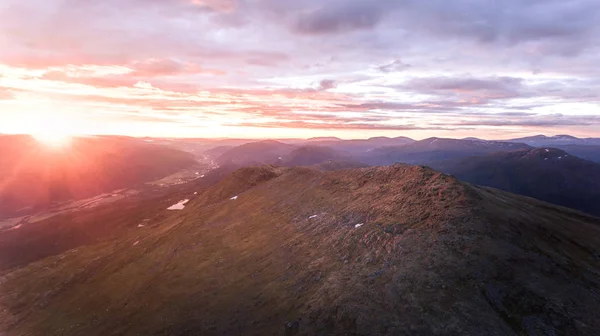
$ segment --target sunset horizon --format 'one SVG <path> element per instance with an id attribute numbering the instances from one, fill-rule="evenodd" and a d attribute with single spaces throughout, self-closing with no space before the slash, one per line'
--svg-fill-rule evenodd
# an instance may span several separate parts
<path id="1" fill-rule="evenodd" d="M 562 133 L 558 134 L 546 133 L 522 133 L 516 137 L 505 136 L 500 138 L 494 138 L 482 136 L 477 137 L 469 135 L 458 137 L 433 135 L 429 136 L 410 136 L 400 133 L 386 135 L 378 134 L 371 136 L 362 136 L 355 134 L 351 134 L 347 137 L 335 135 L 325 135 L 317 133 L 311 136 L 297 137 L 283 136 L 252 136 L 248 134 L 245 136 L 209 136 L 205 137 L 197 136 L 180 136 L 176 135 L 172 136 L 134 135 L 111 133 L 99 134 L 68 133 L 58 135 L 58 139 L 66 137 L 71 138 L 100 137 L 127 137 L 141 139 L 152 139 L 205 140 L 282 140 L 300 140 L 323 139 L 358 140 L 364 140 L 380 138 L 409 138 L 418 141 L 434 138 L 457 139 L 476 139 L 492 141 L 502 141 L 541 136 L 551 138 L 553 137 L 566 136 L 582 139 L 598 139 L 594 137 L 583 135 Z M 34 133 L 4 133 L 0 132 L 0 136 L 30 136 L 44 142 L 39 138 L 43 138 L 43 134 L 41 135 Z"/>

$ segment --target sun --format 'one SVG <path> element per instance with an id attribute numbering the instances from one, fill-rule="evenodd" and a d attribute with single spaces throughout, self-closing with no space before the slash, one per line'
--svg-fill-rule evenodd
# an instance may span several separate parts
<path id="1" fill-rule="evenodd" d="M 33 138 L 37 140 L 40 143 L 46 146 L 51 148 L 58 149 L 66 147 L 71 143 L 72 136 L 66 133 L 62 133 L 58 132 L 54 133 L 48 132 L 43 132 L 41 133 L 37 133 L 31 134 Z"/>
<path id="2" fill-rule="evenodd" d="M 28 123 L 28 133 L 43 146 L 53 149 L 62 149 L 70 145 L 74 137 L 73 131 L 75 128 L 70 118 L 61 113 L 52 113 L 48 111 L 39 111 L 33 114 L 31 119 Z"/>

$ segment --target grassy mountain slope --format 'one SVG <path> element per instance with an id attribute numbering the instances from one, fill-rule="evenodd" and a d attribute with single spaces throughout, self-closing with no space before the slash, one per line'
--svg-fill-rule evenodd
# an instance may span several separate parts
<path id="1" fill-rule="evenodd" d="M 352 159 L 351 155 L 328 147 L 312 146 L 301 146 L 283 157 L 281 161 L 283 165 L 292 167 L 295 166 L 308 166 L 321 164 L 330 161 L 351 161 Z"/>
<path id="2" fill-rule="evenodd" d="M 288 154 L 296 148 L 296 146 L 272 140 L 266 140 L 264 141 L 252 142 L 235 147 L 224 151 L 216 160 L 220 165 L 230 164 L 234 164 L 242 166 L 259 165 L 267 163 L 276 163 L 279 159 L 281 157 Z"/>
<path id="3" fill-rule="evenodd" d="M 461 334 L 466 335 L 563 334 L 595 335 L 600 332 L 597 312 L 600 307 L 600 219 L 492 189 L 475 187 L 427 168 L 398 166 L 324 172 L 306 168 L 259 167 L 242 169 L 196 196 L 183 211 L 167 215 L 160 223 L 116 240 L 68 252 L 4 274 L 0 278 L 0 329 L 8 335 L 327 335 Z"/>
<path id="4" fill-rule="evenodd" d="M 23 220 L 24 224 L 16 228 L 0 228 L 0 272 L 16 267 L 20 267 L 47 257 L 60 254 L 72 249 L 95 244 L 117 238 L 130 232 L 137 232 L 141 230 L 137 225 L 152 226 L 163 221 L 171 213 L 165 209 L 184 199 L 195 199 L 196 193 L 218 183 L 240 167 L 226 165 L 205 173 L 204 177 L 184 184 L 178 184 L 166 187 L 160 187 L 149 185 L 142 186 L 135 192 L 122 199 L 92 207 L 66 211 L 56 215 L 43 212 Z"/>

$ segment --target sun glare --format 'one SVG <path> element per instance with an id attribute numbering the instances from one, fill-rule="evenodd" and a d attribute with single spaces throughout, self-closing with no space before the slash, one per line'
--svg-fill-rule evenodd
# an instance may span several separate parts
<path id="1" fill-rule="evenodd" d="M 31 135 L 39 142 L 44 145 L 51 148 L 63 148 L 69 145 L 71 141 L 72 137 L 68 134 L 55 133 L 51 133 L 36 133 Z"/>

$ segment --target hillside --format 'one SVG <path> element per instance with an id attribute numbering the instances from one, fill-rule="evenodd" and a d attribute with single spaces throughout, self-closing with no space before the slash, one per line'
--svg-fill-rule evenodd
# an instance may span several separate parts
<path id="1" fill-rule="evenodd" d="M 216 161 L 221 165 L 233 165 L 238 167 L 255 166 L 266 164 L 276 164 L 290 167 L 299 166 L 315 166 L 324 165 L 322 169 L 330 170 L 341 168 L 353 168 L 366 166 L 355 160 L 351 153 L 320 145 L 292 145 L 276 141 L 262 141 L 245 144 L 237 147 L 229 148 L 218 147 L 205 152 L 209 156 L 217 157 Z"/>
<path id="2" fill-rule="evenodd" d="M 224 150 L 218 157 L 216 161 L 219 165 L 232 164 L 243 166 L 270 164 L 278 162 L 281 158 L 283 156 L 288 154 L 296 148 L 296 146 L 272 140 L 266 140 L 264 141 L 252 142 Z"/>
<path id="3" fill-rule="evenodd" d="M 328 160 L 315 165 L 311 165 L 310 167 L 319 170 L 328 171 L 348 169 L 366 168 L 370 166 L 353 160 Z"/>
<path id="4" fill-rule="evenodd" d="M 332 149 L 328 147 L 312 146 L 301 146 L 283 157 L 281 161 L 283 165 L 292 167 L 295 166 L 309 166 L 321 164 L 330 161 L 351 161 L 352 159 L 350 154 Z"/>
<path id="5" fill-rule="evenodd" d="M 217 158 L 225 153 L 230 150 L 236 147 L 237 146 L 218 146 L 205 151 L 202 153 L 205 155 L 212 158 Z"/>
<path id="6" fill-rule="evenodd" d="M 597 311 L 600 307 L 600 220 L 577 212 L 492 189 L 475 187 L 425 167 L 396 166 L 326 172 L 305 168 L 260 167 L 239 169 L 221 182 L 202 191 L 180 212 L 168 213 L 157 223 L 113 241 L 74 250 L 0 275 L 0 330 L 11 335 L 368 335 L 429 334 L 476 335 L 594 335 L 600 333 Z"/>
<path id="7" fill-rule="evenodd" d="M 563 150 L 570 154 L 586 160 L 593 161 L 600 164 L 600 145 L 559 145 L 553 147 Z"/>
<path id="8" fill-rule="evenodd" d="M 231 148 L 255 141 L 250 139 L 213 139 L 177 138 L 146 138 L 145 141 L 166 146 L 194 154 L 197 157 L 205 156 L 207 151 L 217 148 L 216 153 L 224 148 Z"/>
<path id="9" fill-rule="evenodd" d="M 417 164 L 427 164 L 435 161 L 479 155 L 501 151 L 509 151 L 521 149 L 530 148 L 527 144 L 493 141 L 458 139 L 430 138 L 423 140 L 414 142 L 401 146 L 393 146 L 377 148 L 362 156 L 361 161 L 367 164 L 374 165 L 388 165 L 396 163 Z"/>
<path id="10" fill-rule="evenodd" d="M 158 179 L 194 165 L 197 163 L 191 154 L 163 146 L 143 142 L 129 138 L 105 137 L 78 138 L 73 140 L 69 147 L 63 150 L 44 147 L 29 136 L 5 136 L 0 138 L 0 195 L 0 219 L 30 213 L 46 207 L 56 202 L 85 198 L 117 189 L 127 188 L 142 183 Z"/>
<path id="11" fill-rule="evenodd" d="M 540 148 L 536 149 L 497 153 L 485 156 L 456 159 L 429 164 L 433 168 L 453 175 L 463 180 L 476 184 L 488 186 L 518 194 L 532 197 L 552 203 L 580 210 L 600 217 L 600 164 L 580 159 L 561 150 Z"/>
<path id="12" fill-rule="evenodd" d="M 241 167 L 230 165 L 225 165 L 206 172 L 199 178 L 186 183 L 163 186 L 152 184 L 142 185 L 135 189 L 128 189 L 115 194 L 111 193 L 106 199 L 102 195 L 88 199 L 69 202 L 70 206 L 62 206 L 57 209 L 52 208 L 29 216 L 19 218 L 9 221 L 12 225 L 0 226 L 0 272 L 15 267 L 20 267 L 50 256 L 60 254 L 69 250 L 117 238 L 132 231 L 140 231 L 139 225 L 152 226 L 164 220 L 169 213 L 166 209 L 181 200 L 198 197 L 194 194 L 220 182 Z M 96 201 L 103 197 L 103 202 Z"/>
<path id="13" fill-rule="evenodd" d="M 322 139 L 312 140 L 309 144 L 312 146 L 326 146 L 334 149 L 340 151 L 348 152 L 352 155 L 360 155 L 376 148 L 388 146 L 400 146 L 409 144 L 415 142 L 415 140 L 405 137 L 397 137 L 393 138 L 385 137 L 374 137 L 367 139 L 351 139 L 347 140 L 335 139 Z"/>

